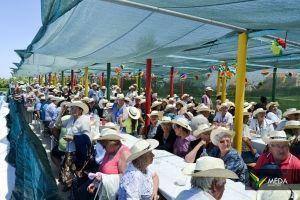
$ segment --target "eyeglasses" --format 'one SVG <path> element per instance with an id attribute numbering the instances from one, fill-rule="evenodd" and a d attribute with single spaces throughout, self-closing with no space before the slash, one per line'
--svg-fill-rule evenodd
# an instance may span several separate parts
<path id="1" fill-rule="evenodd" d="M 225 139 L 218 141 L 222 144 L 224 144 L 226 141 L 226 143 L 230 143 L 232 141 L 229 139 Z"/>
<path id="2" fill-rule="evenodd" d="M 173 124 L 172 127 L 174 129 L 176 129 L 180 127 L 179 125 Z"/>

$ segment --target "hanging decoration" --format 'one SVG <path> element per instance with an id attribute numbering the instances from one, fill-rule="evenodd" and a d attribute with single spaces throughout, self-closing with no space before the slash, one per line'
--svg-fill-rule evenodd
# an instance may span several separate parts
<path id="1" fill-rule="evenodd" d="M 206 73 L 206 78 L 209 79 L 211 75 L 211 73 Z"/>
<path id="2" fill-rule="evenodd" d="M 186 73 L 182 73 L 180 76 L 181 81 L 182 80 L 186 80 L 187 78 L 187 74 Z"/>
<path id="3" fill-rule="evenodd" d="M 115 69 L 115 73 L 118 75 L 122 73 L 122 68 L 120 67 L 116 67 Z"/>
<path id="4" fill-rule="evenodd" d="M 270 72 L 266 69 L 265 69 L 261 71 L 261 74 L 265 76 L 267 76 L 269 73 Z"/>
<path id="5" fill-rule="evenodd" d="M 278 38 L 274 40 L 273 40 L 271 44 L 271 50 L 274 56 L 281 56 L 284 48 L 285 50 L 286 48 L 286 40 L 283 40 L 282 38 Z"/>

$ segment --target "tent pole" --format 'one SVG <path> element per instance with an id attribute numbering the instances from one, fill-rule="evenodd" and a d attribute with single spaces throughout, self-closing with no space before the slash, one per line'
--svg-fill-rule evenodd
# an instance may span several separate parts
<path id="1" fill-rule="evenodd" d="M 237 66 L 236 80 L 237 86 L 236 84 L 235 105 L 235 130 L 236 134 L 234 138 L 234 143 L 236 148 L 239 153 L 241 153 L 242 149 L 242 143 L 243 121 L 243 109 L 245 93 L 245 89 L 246 69 L 247 47 L 247 34 L 245 33 L 240 33 L 238 37 L 238 47 L 237 62 L 238 68 Z"/>
<path id="2" fill-rule="evenodd" d="M 70 82 L 71 87 L 71 91 L 73 91 L 74 87 L 74 70 L 71 70 L 71 81 L 70 79 L 71 84 Z"/>
<path id="3" fill-rule="evenodd" d="M 40 87 L 41 85 L 41 77 L 42 76 L 38 75 L 38 80 Z"/>
<path id="4" fill-rule="evenodd" d="M 225 75 L 223 75 L 221 79 L 222 79 L 222 86 L 221 90 L 222 88 L 222 92 L 221 99 L 222 103 L 224 103 L 226 99 L 226 88 L 227 80 Z"/>
<path id="5" fill-rule="evenodd" d="M 221 86 L 221 80 L 220 73 L 218 70 L 217 80 L 216 93 L 217 96 L 220 92 Z"/>
<path id="6" fill-rule="evenodd" d="M 110 88 L 111 74 L 111 63 L 107 63 L 107 78 L 106 82 L 107 94 L 107 100 L 110 101 Z M 104 75 L 103 76 L 104 78 Z"/>
<path id="7" fill-rule="evenodd" d="M 152 59 L 147 59 L 146 62 L 146 117 L 147 115 L 145 123 L 146 128 L 146 130 L 149 124 L 150 126 L 150 119 L 147 114 L 150 114 L 151 102 L 151 71 L 152 63 Z M 147 132 L 147 130 L 145 131 Z"/>
<path id="8" fill-rule="evenodd" d="M 84 82 L 84 89 L 85 87 L 84 93 L 86 98 L 88 95 L 88 89 L 89 87 L 88 82 L 89 84 L 88 77 L 88 67 L 85 67 Z"/>
<path id="9" fill-rule="evenodd" d="M 63 88 L 65 86 L 64 77 L 64 71 L 61 71 L 61 84 Z"/>
<path id="10" fill-rule="evenodd" d="M 104 79 L 104 72 L 102 72 L 101 77 L 101 86 L 105 86 Z"/>
<path id="11" fill-rule="evenodd" d="M 137 86 L 138 84 L 138 93 L 140 96 L 141 92 L 141 71 L 139 68 L 138 77 L 138 81 Z"/>
<path id="12" fill-rule="evenodd" d="M 275 101 L 276 91 L 276 87 L 277 73 L 277 67 L 274 67 L 273 70 L 273 75 L 272 90 L 272 101 L 274 102 Z"/>
<path id="13" fill-rule="evenodd" d="M 170 97 L 173 97 L 174 95 L 174 67 L 171 67 L 170 72 Z"/>

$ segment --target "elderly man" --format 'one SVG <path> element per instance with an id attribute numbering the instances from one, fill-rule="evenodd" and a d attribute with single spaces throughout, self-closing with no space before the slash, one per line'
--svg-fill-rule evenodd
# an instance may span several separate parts
<path id="1" fill-rule="evenodd" d="M 117 97 L 117 102 L 113 104 L 112 110 L 113 114 L 113 121 L 111 122 L 118 123 L 120 122 L 118 121 L 121 115 L 123 115 L 124 111 L 126 107 L 125 103 L 124 99 L 125 100 L 124 94 L 118 94 Z M 124 115 L 123 117 L 125 117 Z"/>
<path id="2" fill-rule="evenodd" d="M 269 145 L 269 152 L 262 154 L 259 158 L 256 164 L 255 169 L 258 174 L 266 175 L 267 172 L 271 172 L 275 169 L 280 169 L 281 173 L 281 178 L 285 179 L 288 184 L 300 184 L 300 160 L 295 156 L 290 153 L 289 148 L 289 142 L 286 135 L 285 131 L 271 131 L 268 138 L 265 139 L 267 144 Z M 260 172 L 261 169 L 265 170 Z"/>
<path id="3" fill-rule="evenodd" d="M 183 173 L 186 175 L 192 176 L 191 181 L 191 189 L 182 191 L 177 197 L 176 200 L 218 200 L 222 198 L 225 189 L 226 179 L 228 178 L 232 179 L 236 179 L 239 177 L 235 173 L 229 170 L 225 169 L 224 163 L 221 159 L 207 156 L 197 159 L 196 163 L 190 164 L 183 169 Z"/>
<path id="4" fill-rule="evenodd" d="M 222 103 L 220 107 L 220 112 L 217 112 L 216 115 L 213 120 L 214 124 L 214 125 L 218 126 L 229 127 L 227 128 L 232 128 L 233 124 L 233 118 L 232 114 L 228 112 L 229 106 L 227 103 Z"/>
<path id="5" fill-rule="evenodd" d="M 263 137 L 267 135 L 269 132 L 274 130 L 274 128 L 271 120 L 266 119 L 266 110 L 265 110 L 262 108 L 257 108 L 253 113 L 253 117 L 251 121 L 250 120 L 250 125 L 249 127 L 251 132 Z"/>
<path id="6" fill-rule="evenodd" d="M 88 95 L 89 98 L 94 98 L 97 103 L 99 99 L 98 98 L 98 85 L 96 83 L 92 83 L 91 86 L 92 88 L 89 90 Z"/>
<path id="7" fill-rule="evenodd" d="M 277 131 L 283 130 L 287 122 L 291 120 L 296 120 L 300 121 L 300 110 L 298 110 L 295 108 L 289 108 L 291 109 L 287 109 L 283 114 L 283 117 L 286 119 L 281 120 L 281 121 L 276 128 Z"/>
<path id="8" fill-rule="evenodd" d="M 201 102 L 211 109 L 213 108 L 212 100 L 211 100 L 213 89 L 210 87 L 206 87 L 205 92 L 206 93 L 202 96 L 201 101 Z"/>

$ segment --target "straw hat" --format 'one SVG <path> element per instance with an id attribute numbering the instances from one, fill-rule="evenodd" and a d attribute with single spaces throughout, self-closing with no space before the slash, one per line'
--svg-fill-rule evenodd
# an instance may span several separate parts
<path id="1" fill-rule="evenodd" d="M 204 156 L 197 159 L 196 163 L 188 163 L 184 169 L 183 170 L 183 174 L 196 177 L 208 177 L 223 178 L 238 179 L 238 176 L 232 171 L 225 169 L 225 165 L 223 160 L 219 158 L 216 158 L 208 156 Z"/>
<path id="2" fill-rule="evenodd" d="M 235 104 L 233 102 L 230 101 L 226 102 L 226 103 L 228 107 L 228 108 L 233 107 L 235 107 Z"/>
<path id="3" fill-rule="evenodd" d="M 283 118 L 284 116 L 285 118 L 289 115 L 298 114 L 300 114 L 300 110 L 298 110 L 295 108 L 289 108 L 291 109 L 287 109 L 283 114 Z"/>
<path id="4" fill-rule="evenodd" d="M 118 132 L 119 132 L 120 128 L 118 125 L 112 122 L 107 122 L 107 124 L 106 122 L 104 126 L 100 126 L 99 128 L 101 132 L 102 129 L 109 128 L 115 130 Z"/>
<path id="5" fill-rule="evenodd" d="M 82 109 L 83 111 L 82 115 L 83 114 L 84 115 L 88 113 L 89 112 L 89 108 L 88 107 L 84 102 L 80 101 L 74 101 L 68 104 L 69 107 L 78 107 Z"/>
<path id="6" fill-rule="evenodd" d="M 154 101 L 151 106 L 151 108 L 155 108 L 157 106 L 161 105 L 162 103 L 163 102 L 155 101 Z"/>
<path id="7" fill-rule="evenodd" d="M 210 87 L 206 87 L 205 90 L 206 91 L 215 91 Z"/>
<path id="8" fill-rule="evenodd" d="M 193 135 L 198 138 L 200 135 L 200 134 L 205 133 L 210 133 L 210 130 L 211 132 L 214 128 L 214 126 L 210 126 L 209 124 L 202 124 L 200 125 L 199 125 L 197 129 L 194 131 L 193 130 Z"/>
<path id="9" fill-rule="evenodd" d="M 222 103 L 220 106 L 220 108 L 227 107 L 225 108 L 229 108 L 229 107 L 228 103 Z"/>
<path id="10" fill-rule="evenodd" d="M 102 90 L 106 90 L 106 86 L 101 86 L 100 90 L 101 89 Z"/>
<path id="11" fill-rule="evenodd" d="M 186 118 L 182 117 L 178 117 L 178 118 L 171 121 L 173 122 L 171 123 L 176 124 L 190 131 L 192 131 L 191 126 L 190 128 L 189 122 Z"/>
<path id="12" fill-rule="evenodd" d="M 102 99 L 102 104 L 104 104 L 108 103 L 108 100 L 106 99 Z"/>
<path id="13" fill-rule="evenodd" d="M 183 101 L 180 100 L 176 102 L 176 106 L 178 104 L 182 105 L 183 108 L 185 104 Z"/>
<path id="14" fill-rule="evenodd" d="M 88 104 L 89 103 L 95 102 L 95 99 L 93 98 L 89 98 Z"/>
<path id="15" fill-rule="evenodd" d="M 49 90 L 51 90 L 55 89 L 55 86 L 54 85 L 50 85 Z"/>
<path id="16" fill-rule="evenodd" d="M 284 129 L 300 129 L 300 121 L 292 120 L 288 121 L 287 121 L 285 125 Z"/>
<path id="17" fill-rule="evenodd" d="M 194 103 L 191 103 L 187 104 L 187 109 L 194 107 L 196 105 Z"/>
<path id="18" fill-rule="evenodd" d="M 194 117 L 191 119 L 190 127 L 192 128 L 192 132 L 193 131 L 197 130 L 198 126 L 200 126 L 202 124 L 209 124 L 209 122 L 207 118 L 206 118 L 202 115 L 198 115 Z"/>
<path id="19" fill-rule="evenodd" d="M 166 112 L 172 109 L 173 109 L 177 108 L 173 105 L 171 104 L 168 104 L 165 109 L 164 111 Z"/>
<path id="20" fill-rule="evenodd" d="M 204 104 L 201 104 L 194 108 L 194 109 L 197 113 L 207 111 L 207 112 L 211 112 L 210 108 L 208 107 Z"/>
<path id="21" fill-rule="evenodd" d="M 253 113 L 253 117 L 256 117 L 258 115 L 256 114 L 262 113 L 266 113 L 266 109 L 265 111 L 263 108 L 260 108 L 256 109 Z"/>
<path id="22" fill-rule="evenodd" d="M 125 98 L 124 94 L 117 94 L 117 99 L 125 99 Z"/>
<path id="23" fill-rule="evenodd" d="M 187 94 L 183 94 L 181 98 L 182 99 L 190 96 Z"/>
<path id="24" fill-rule="evenodd" d="M 258 190 L 257 193 L 256 200 L 298 200 L 299 198 L 298 193 L 294 191 L 290 190 Z"/>
<path id="25" fill-rule="evenodd" d="M 244 102 L 244 109 L 248 110 L 249 109 L 254 105 L 248 102 Z"/>
<path id="26" fill-rule="evenodd" d="M 132 146 L 130 150 L 131 154 L 127 159 L 127 162 L 130 162 L 138 158 L 148 152 L 151 151 L 156 148 L 159 144 L 160 143 L 156 140 L 152 139 L 148 139 L 146 140 L 140 139 Z"/>
<path id="27" fill-rule="evenodd" d="M 46 99 L 45 95 L 41 95 L 40 98 L 40 100 L 46 100 Z"/>
<path id="28" fill-rule="evenodd" d="M 277 106 L 279 106 L 278 102 L 271 102 L 266 105 L 266 109 L 269 110 L 271 106 L 279 107 Z"/>
<path id="29" fill-rule="evenodd" d="M 130 108 L 129 106 L 128 113 L 129 117 L 135 120 L 139 119 L 140 117 L 140 111 L 135 107 L 131 106 Z"/>
<path id="30" fill-rule="evenodd" d="M 152 116 L 159 116 L 159 112 L 157 111 L 153 111 L 149 114 L 146 115 L 150 118 Z"/>
<path id="31" fill-rule="evenodd" d="M 91 87 L 96 86 L 98 87 L 98 84 L 97 83 L 93 83 L 92 82 Z"/>
<path id="32" fill-rule="evenodd" d="M 223 136 L 227 135 L 231 137 L 232 139 L 234 136 L 234 132 L 228 129 L 228 128 L 223 127 L 219 127 L 217 128 L 212 130 L 210 137 L 211 140 L 213 144 L 217 146 L 219 142 L 219 141 Z"/>
<path id="33" fill-rule="evenodd" d="M 191 119 L 195 116 L 190 112 L 185 112 L 184 115 L 188 116 L 189 119 Z"/>
<path id="34" fill-rule="evenodd" d="M 129 102 L 132 100 L 128 97 L 126 97 L 125 96 L 124 101 Z"/>
<path id="35" fill-rule="evenodd" d="M 161 120 L 160 119 L 160 124 L 163 124 L 172 123 L 172 119 L 171 118 L 167 116 L 163 116 Z"/>
<path id="36" fill-rule="evenodd" d="M 66 101 L 65 101 L 61 103 L 60 106 L 61 107 L 68 106 L 70 102 Z"/>
<path id="37" fill-rule="evenodd" d="M 88 97 L 83 97 L 82 101 L 87 102 L 89 102 L 90 98 Z"/>
<path id="38" fill-rule="evenodd" d="M 267 144 L 274 143 L 284 142 L 288 142 L 288 140 L 285 132 L 283 131 L 271 131 L 268 136 L 269 137 L 265 137 L 264 140 Z"/>
<path id="39" fill-rule="evenodd" d="M 103 109 L 111 109 L 113 107 L 113 103 L 109 103 L 111 102 L 107 103 L 105 108 Z"/>
<path id="40" fill-rule="evenodd" d="M 115 130 L 110 128 L 106 128 L 102 129 L 99 137 L 95 139 L 100 140 L 116 140 L 120 141 L 122 138 L 118 132 L 118 131 Z"/>

